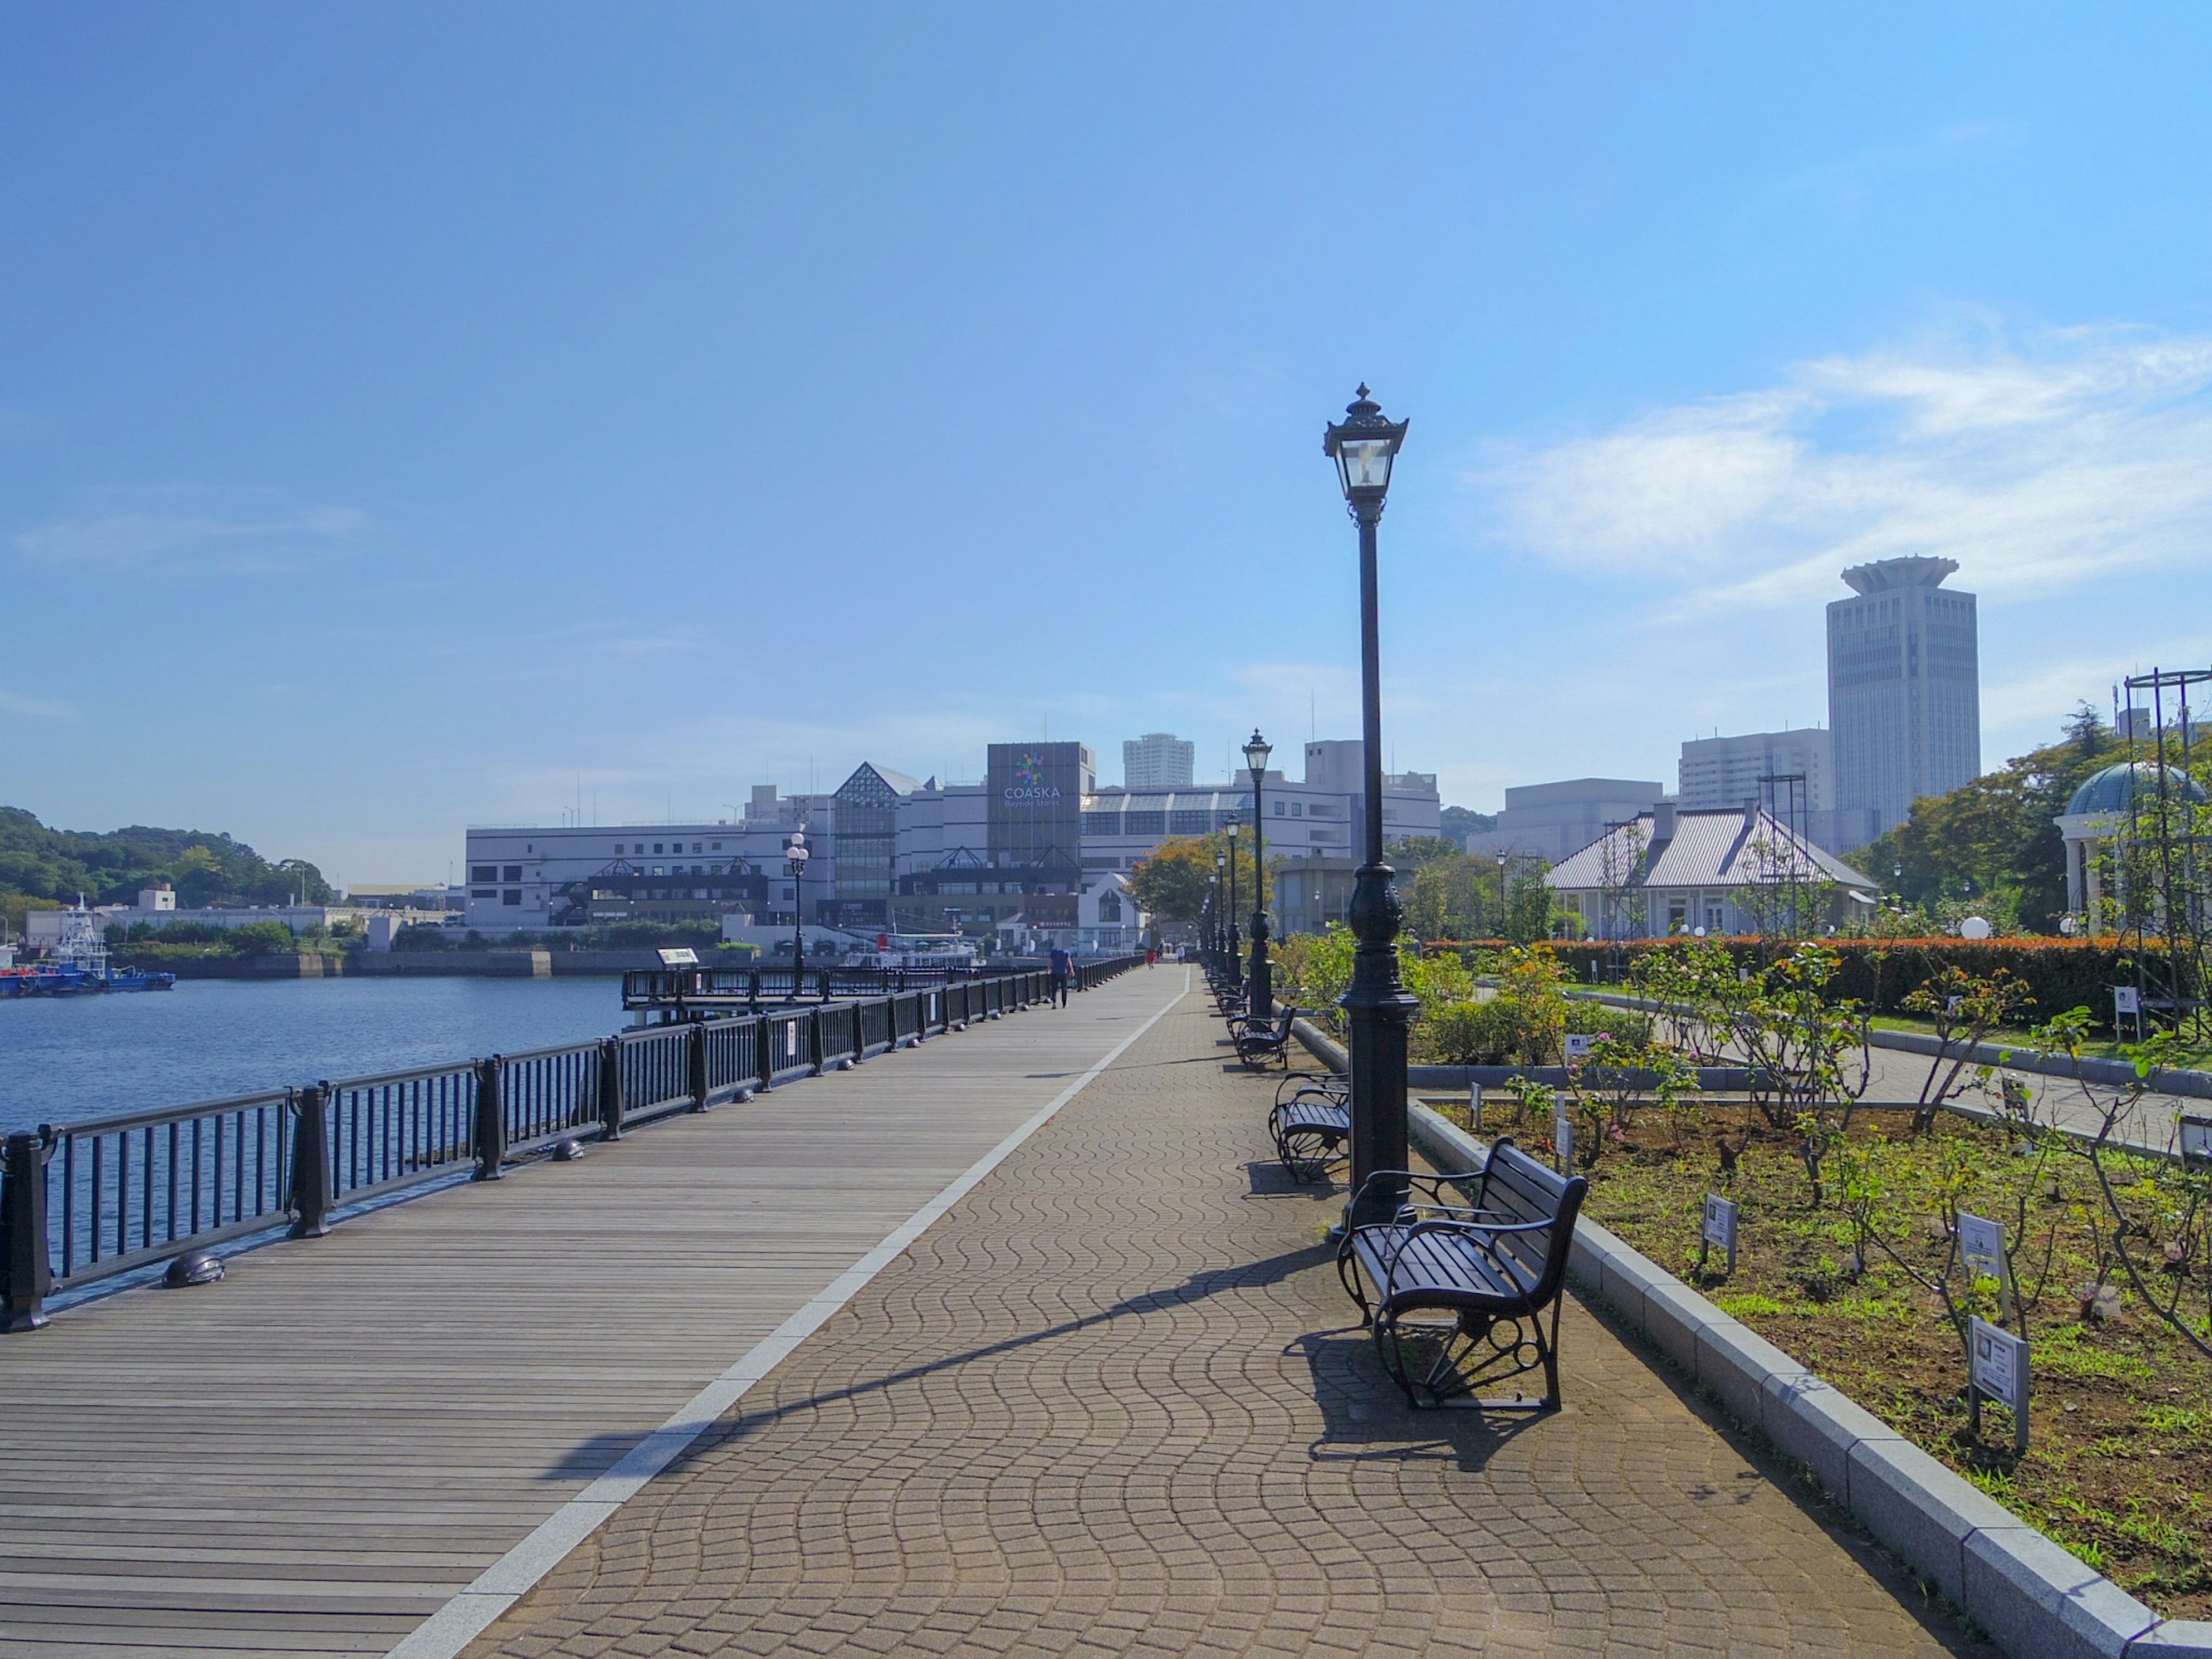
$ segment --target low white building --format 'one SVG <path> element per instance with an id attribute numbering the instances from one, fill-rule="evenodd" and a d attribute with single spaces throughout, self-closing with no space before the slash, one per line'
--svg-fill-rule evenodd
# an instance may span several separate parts
<path id="1" fill-rule="evenodd" d="M 1879 901 L 1877 884 L 1821 849 L 1760 806 L 1686 812 L 1663 800 L 1654 810 L 1612 828 L 1555 866 L 1545 877 L 1559 903 L 1589 937 L 1626 939 L 1698 934 L 1723 935 L 1777 931 L 1789 917 L 1800 930 L 1825 928 L 1872 914 Z"/>
<path id="2" fill-rule="evenodd" d="M 295 905 L 258 907 L 178 907 L 174 892 L 165 886 L 141 890 L 133 904 L 91 907 L 96 927 L 146 926 L 161 928 L 180 923 L 229 930 L 270 921 L 283 923 L 296 938 L 319 927 L 326 932 L 341 922 L 357 926 L 368 913 L 349 906 Z M 33 950 L 50 951 L 58 944 L 70 911 L 31 909 L 26 916 L 25 944 Z"/>

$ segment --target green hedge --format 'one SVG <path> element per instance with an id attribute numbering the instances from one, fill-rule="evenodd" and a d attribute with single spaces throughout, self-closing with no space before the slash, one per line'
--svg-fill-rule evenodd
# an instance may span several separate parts
<path id="1" fill-rule="evenodd" d="M 1903 999 L 1946 965 L 1983 977 L 2002 969 L 2026 982 L 2033 1002 L 2019 1024 L 2027 1027 L 2077 1006 L 2087 1007 L 2099 1029 L 2112 1028 L 2112 987 L 2136 983 L 2137 951 L 2117 940 L 2079 940 L 2028 938 L 1974 941 L 1943 937 L 1899 940 L 1835 939 L 1820 941 L 1836 951 L 1841 964 L 1833 986 L 1837 996 L 1874 1004 L 1876 1013 L 1904 1013 Z M 1613 963 L 1631 964 L 1650 951 L 1671 948 L 1680 941 L 1645 939 L 1610 944 L 1601 941 L 1553 941 L 1538 947 L 1554 954 L 1574 981 L 1591 984 L 1609 978 Z M 1743 967 L 1756 969 L 1790 947 L 1787 941 L 1750 937 L 1713 939 Z M 2143 954 L 2150 982 L 2162 984 L 2167 979 L 2164 948 L 2154 942 Z M 2185 978 L 2194 993 L 2194 975 L 2185 958 Z"/>

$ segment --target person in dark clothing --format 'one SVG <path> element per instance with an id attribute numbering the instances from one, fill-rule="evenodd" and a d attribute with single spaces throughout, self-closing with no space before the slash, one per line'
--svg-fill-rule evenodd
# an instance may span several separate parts
<path id="1" fill-rule="evenodd" d="M 1066 1007 L 1073 974 L 1072 958 L 1064 948 L 1054 945 L 1049 954 L 1048 1000 L 1063 1008 Z"/>

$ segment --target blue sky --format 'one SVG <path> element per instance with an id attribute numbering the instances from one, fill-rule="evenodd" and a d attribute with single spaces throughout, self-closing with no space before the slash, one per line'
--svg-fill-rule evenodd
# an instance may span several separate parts
<path id="1" fill-rule="evenodd" d="M 15 6 L 0 14 L 0 799 L 74 828 L 141 822 L 220 828 L 361 883 L 445 877 L 465 823 L 719 814 L 753 781 L 831 787 L 859 760 L 973 777 L 989 740 L 1081 736 L 1116 777 L 1121 738 L 1165 728 L 1198 739 L 1202 776 L 1256 722 L 1280 743 L 1357 732 L 1354 541 L 1318 442 L 1361 378 L 1413 428 L 1383 528 L 1387 741 L 1397 766 L 1440 771 L 1446 800 L 1494 808 L 1505 784 L 1592 772 L 1667 779 L 1684 737 L 1824 719 L 1820 611 L 1843 563 L 1899 551 L 1948 554 L 1982 601 L 1985 764 L 2032 744 L 2130 665 L 2212 658 L 2212 299 L 2207 11 L 2186 7 L 1297 7 L 237 6 Z"/>

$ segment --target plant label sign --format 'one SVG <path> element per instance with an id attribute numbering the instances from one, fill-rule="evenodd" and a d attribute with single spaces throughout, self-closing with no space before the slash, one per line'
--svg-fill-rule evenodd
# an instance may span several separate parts
<path id="1" fill-rule="evenodd" d="M 1725 1253 L 1727 1270 L 1732 1273 L 1737 1263 L 1739 1206 L 1735 1201 L 1717 1194 L 1705 1194 L 1701 1225 L 1700 1267 L 1711 1249 L 1717 1248 Z"/>
<path id="2" fill-rule="evenodd" d="M 1583 1033 L 1569 1033 L 1565 1036 L 1565 1058 L 1571 1064 L 1587 1060 L 1593 1041 L 1590 1035 Z"/>
<path id="3" fill-rule="evenodd" d="M 2116 1015 L 2141 1017 L 2141 994 L 2139 988 L 2131 987 L 2116 987 L 2113 990 Z"/>
<path id="4" fill-rule="evenodd" d="M 1974 1317 L 1970 1322 L 1969 1338 L 1972 1359 L 1970 1382 L 1976 1429 L 1978 1432 L 1979 1401 L 1984 1397 L 2007 1406 L 2014 1418 L 2016 1449 L 2024 1452 L 2027 1448 L 2030 1344 L 1998 1327 Z"/>
<path id="5" fill-rule="evenodd" d="M 1986 1278 L 1996 1281 L 2006 1308 L 2011 1307 L 2011 1286 L 2002 1223 L 1960 1212 L 1957 1218 L 1960 1256 L 1972 1281 Z"/>
<path id="6" fill-rule="evenodd" d="M 2212 1117 L 2185 1115 L 2179 1119 L 2180 1152 L 2185 1166 L 2200 1166 L 2212 1163 Z"/>
<path id="7" fill-rule="evenodd" d="M 1972 1276 L 2002 1281 L 2007 1275 L 2002 1223 L 1974 1216 L 1962 1211 L 1958 1215 L 1958 1229 L 1961 1257 Z"/>
<path id="8" fill-rule="evenodd" d="M 1555 1102 L 1553 1113 L 1555 1150 L 1561 1171 L 1571 1171 L 1573 1164 L 1575 1136 L 1573 1121 L 1564 1105 Z"/>

